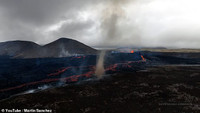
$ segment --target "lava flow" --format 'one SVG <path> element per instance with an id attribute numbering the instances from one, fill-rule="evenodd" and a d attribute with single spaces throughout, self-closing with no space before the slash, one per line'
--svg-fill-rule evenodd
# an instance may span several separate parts
<path id="1" fill-rule="evenodd" d="M 63 67 L 57 70 L 53 73 L 47 74 L 47 76 L 48 78 L 42 80 L 26 83 L 13 87 L 2 89 L 0 89 L 0 92 L 11 91 L 9 90 L 19 89 L 24 87 L 28 88 L 28 86 L 37 85 L 42 85 L 46 83 L 50 83 L 57 82 L 57 81 L 70 83 L 71 82 L 76 82 L 85 79 L 93 77 L 95 77 L 95 72 L 96 68 L 95 64 L 93 65 L 79 66 L 75 66 Z M 107 63 L 103 65 L 105 68 L 105 74 L 107 74 L 117 72 L 124 69 L 129 69 L 134 70 L 135 68 L 134 66 L 138 65 L 141 62 L 147 61 L 146 60 L 142 55 L 138 57 L 137 56 L 138 60 L 134 61 L 128 61 L 130 60 L 124 61 L 118 61 L 118 59 L 115 63 L 111 64 Z M 80 58 L 85 59 L 85 56 L 81 57 L 76 57 L 74 58 L 78 59 Z M 134 50 L 130 52 L 133 53 L 134 53 Z M 134 56 L 133 54 L 130 58 Z M 79 74 L 80 73 L 82 74 Z M 64 76 L 66 77 L 63 77 Z"/>
<path id="2" fill-rule="evenodd" d="M 142 54 L 141 57 L 143 60 L 143 61 L 147 61 L 146 60 Z"/>
<path id="3" fill-rule="evenodd" d="M 0 92 L 4 92 L 7 91 L 21 88 L 26 86 L 35 85 L 43 83 L 48 83 L 57 81 L 68 82 L 77 82 L 80 77 L 84 77 L 89 78 L 94 74 L 94 71 L 90 71 L 84 74 L 77 75 L 73 75 L 69 77 L 59 78 L 46 79 L 39 81 L 38 81 L 27 83 L 17 86 L 4 89 L 1 89 Z"/>
<path id="4" fill-rule="evenodd" d="M 51 73 L 47 75 L 49 76 L 55 76 L 59 75 L 69 69 L 71 67 L 66 67 L 66 68 L 59 70 L 58 69 L 56 73 Z"/>
<path id="5" fill-rule="evenodd" d="M 90 68 L 90 70 L 91 70 L 95 67 L 90 65 L 88 66 L 71 66 L 59 69 L 54 73 L 51 73 L 46 76 L 57 76 L 67 71 L 67 70 L 76 69 L 77 68 L 78 69 L 82 69 L 83 70 L 85 68 Z"/>

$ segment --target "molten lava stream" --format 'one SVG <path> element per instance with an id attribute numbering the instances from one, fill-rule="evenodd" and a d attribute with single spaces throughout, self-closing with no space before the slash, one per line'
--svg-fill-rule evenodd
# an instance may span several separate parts
<path id="1" fill-rule="evenodd" d="M 83 74 L 77 75 L 73 75 L 69 77 L 61 78 L 56 78 L 46 79 L 39 81 L 32 82 L 19 85 L 19 86 L 12 87 L 4 89 L 0 89 L 0 92 L 4 92 L 7 91 L 21 88 L 26 86 L 35 85 L 43 83 L 46 83 L 58 81 L 60 80 L 61 81 L 70 82 L 74 82 L 79 81 L 77 80 L 81 77 L 84 77 L 89 78 L 93 76 L 95 72 L 94 69 L 95 71 L 95 66 L 92 65 L 88 66 L 73 67 L 72 65 L 72 67 L 68 67 L 57 70 L 57 71 L 58 72 L 49 74 L 46 76 L 55 76 L 59 75 L 63 73 L 69 69 L 74 68 L 87 68 L 91 70 L 91 71 L 88 72 Z M 129 62 L 120 63 L 111 65 L 104 70 L 107 71 L 112 71 L 116 72 L 117 71 L 117 67 L 121 65 L 122 66 L 129 68 L 132 68 L 131 63 L 137 63 L 142 62 L 140 61 L 127 61 Z M 141 54 L 142 61 L 144 61 L 146 61 L 146 60 Z"/>
<path id="2" fill-rule="evenodd" d="M 55 76 L 59 75 L 64 72 L 68 70 L 70 67 L 66 67 L 66 68 L 59 70 L 55 73 L 51 73 L 47 75 L 49 76 Z"/>
<path id="3" fill-rule="evenodd" d="M 142 60 L 145 61 L 146 61 L 146 60 L 142 54 L 141 56 Z"/>
<path id="4" fill-rule="evenodd" d="M 59 80 L 67 82 L 74 82 L 78 81 L 78 78 L 81 77 L 86 77 L 87 78 L 92 77 L 93 74 L 94 76 L 94 70 L 90 71 L 84 74 L 77 75 L 73 75 L 69 77 L 61 78 L 46 79 L 39 81 L 38 81 L 27 83 L 17 86 L 4 89 L 0 89 L 0 92 L 4 92 L 7 91 L 21 88 L 26 86 L 35 85 L 43 83 L 47 83 L 52 82 L 59 81 Z"/>
<path id="5" fill-rule="evenodd" d="M 89 66 L 78 66 L 72 67 L 74 66 L 67 67 L 63 69 L 63 68 L 57 70 L 57 72 L 48 74 L 47 76 L 56 76 L 61 74 L 70 69 L 75 68 L 82 68 L 80 69 L 84 68 L 88 68 L 89 67 L 91 69 L 95 66 L 90 65 Z"/>

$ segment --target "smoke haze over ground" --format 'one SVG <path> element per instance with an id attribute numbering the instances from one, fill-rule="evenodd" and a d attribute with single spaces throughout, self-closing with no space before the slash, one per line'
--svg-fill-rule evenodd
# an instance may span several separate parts
<path id="1" fill-rule="evenodd" d="M 2 0 L 0 3 L 0 41 L 17 40 L 27 40 L 34 41 L 40 44 L 45 44 L 61 37 L 67 37 L 75 39 L 91 46 L 143 46 L 154 47 L 161 46 L 168 47 L 191 48 L 200 48 L 200 31 L 199 33 L 200 25 L 200 13 L 199 0 L 126 0 L 55 0 Z"/>

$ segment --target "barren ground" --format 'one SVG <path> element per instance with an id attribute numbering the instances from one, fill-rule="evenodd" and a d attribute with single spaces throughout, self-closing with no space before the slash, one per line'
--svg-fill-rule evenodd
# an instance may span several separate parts
<path id="1" fill-rule="evenodd" d="M 146 71 L 142 71 L 134 73 L 120 73 L 113 75 L 107 76 L 100 80 L 90 81 L 86 81 L 78 84 L 70 85 L 63 87 L 50 89 L 36 93 L 17 96 L 4 100 L 0 101 L 0 108 L 12 108 L 23 109 L 46 108 L 51 109 L 55 112 L 60 113 L 60 112 L 67 113 L 200 113 L 200 66 L 173 66 L 165 66 L 149 67 Z"/>

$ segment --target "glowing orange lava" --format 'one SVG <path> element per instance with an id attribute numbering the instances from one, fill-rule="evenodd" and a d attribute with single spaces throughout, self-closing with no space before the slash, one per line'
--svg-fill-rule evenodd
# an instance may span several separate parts
<path id="1" fill-rule="evenodd" d="M 142 54 L 141 57 L 143 60 L 143 61 L 147 61 L 146 60 L 143 56 Z"/>
<path id="2" fill-rule="evenodd" d="M 92 65 L 88 65 L 90 66 L 76 66 L 66 67 L 56 70 L 56 72 L 55 73 L 51 73 L 46 76 L 57 76 L 64 73 L 69 69 L 74 68 L 80 68 L 84 69 L 83 68 L 89 69 L 91 70 L 85 73 L 83 73 L 79 75 L 73 75 L 68 77 L 58 78 L 49 78 L 38 81 L 26 83 L 13 87 L 2 89 L 0 89 L 0 92 L 10 91 L 11 90 L 18 89 L 23 87 L 27 87 L 27 86 L 39 84 L 53 82 L 59 81 L 68 82 L 74 82 L 78 81 L 80 77 L 89 78 L 93 76 L 94 76 L 95 72 L 95 69 L 96 67 Z M 111 65 L 106 68 L 105 71 L 116 71 L 119 69 L 116 69 L 120 66 L 131 68 L 132 68 L 134 67 L 130 64 L 136 63 L 140 63 L 143 59 L 143 61 L 147 61 L 146 60 L 143 56 L 142 54 L 141 56 L 142 60 L 139 61 L 133 61 L 123 62 Z M 132 50 L 131 53 L 134 53 L 134 50 Z M 85 56 L 84 56 L 81 58 L 85 58 Z M 77 57 L 75 58 L 80 58 L 78 57 Z"/>
<path id="3" fill-rule="evenodd" d="M 71 77 L 59 78 L 46 79 L 39 81 L 38 81 L 27 83 L 17 86 L 4 89 L 0 89 L 0 92 L 4 92 L 7 91 L 21 88 L 27 86 L 39 84 L 44 83 L 54 82 L 57 81 L 70 82 L 74 82 L 78 81 L 79 76 L 80 77 L 84 77 L 88 78 L 92 76 L 93 74 L 94 76 L 94 71 L 90 71 L 84 74 L 76 75 L 69 76 Z"/>
<path id="4" fill-rule="evenodd" d="M 66 70 L 70 68 L 71 67 L 69 67 L 59 70 L 58 69 L 56 73 L 47 74 L 49 75 L 47 76 L 56 76 L 60 74 L 65 72 Z"/>

